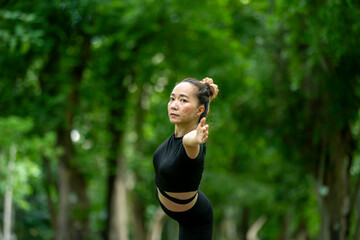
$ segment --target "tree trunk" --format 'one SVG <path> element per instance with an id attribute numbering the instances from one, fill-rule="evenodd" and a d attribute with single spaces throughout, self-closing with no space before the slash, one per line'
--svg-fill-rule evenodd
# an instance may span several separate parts
<path id="1" fill-rule="evenodd" d="M 158 207 L 151 221 L 150 225 L 150 229 L 147 239 L 150 240 L 161 240 L 162 233 L 164 226 L 165 221 L 167 217 L 167 216 L 161 208 L 162 207 Z"/>
<path id="2" fill-rule="evenodd" d="M 249 227 L 250 209 L 248 207 L 244 207 L 242 210 L 241 216 L 240 227 L 237 229 L 241 230 L 238 232 L 239 237 L 240 235 L 240 240 L 246 240 L 246 234 L 249 228 Z"/>
<path id="3" fill-rule="evenodd" d="M 114 187 L 114 191 L 112 196 L 111 207 L 114 211 L 110 212 L 111 215 L 110 220 L 109 236 L 109 240 L 128 240 L 128 222 L 127 215 L 128 217 L 127 208 L 127 201 L 126 178 L 126 164 L 125 159 L 121 156 L 119 156 L 118 161 L 118 171 Z"/>
<path id="4" fill-rule="evenodd" d="M 113 220 L 114 216 L 114 212 L 116 212 L 116 196 L 119 191 L 116 191 L 117 181 L 117 171 L 118 167 L 117 160 L 119 150 L 121 143 L 122 131 L 116 130 L 115 125 L 115 120 L 109 122 L 110 125 L 109 130 L 112 136 L 111 146 L 109 152 L 108 163 L 107 192 L 107 216 L 104 237 L 105 240 L 109 240 L 114 238 L 116 234 L 115 233 L 117 228 L 116 224 L 114 225 L 115 220 Z M 110 115 L 114 117 L 114 112 Z"/>
<path id="5" fill-rule="evenodd" d="M 134 240 L 146 240 L 145 215 L 144 212 L 145 212 L 145 208 L 143 202 L 137 197 L 135 192 L 133 188 L 130 194 L 131 208 L 132 212 L 131 212 L 134 234 Z"/>
<path id="6" fill-rule="evenodd" d="M 306 240 L 310 239 L 309 237 L 308 230 L 306 225 L 306 221 L 302 219 L 301 218 L 299 225 L 298 225 L 296 230 L 293 233 L 291 237 L 291 239 L 296 240 Z"/>
<path id="7" fill-rule="evenodd" d="M 126 65 L 118 61 L 120 60 L 116 58 L 109 63 L 109 71 L 106 76 L 108 79 L 107 84 L 105 89 L 111 97 L 111 101 L 109 104 L 110 109 L 109 110 L 108 131 L 110 135 L 111 141 L 107 162 L 107 194 L 106 198 L 107 204 L 107 215 L 106 224 L 103 235 L 105 240 L 120 239 L 127 239 L 128 235 L 127 230 L 126 207 L 126 191 L 125 184 L 126 166 L 125 159 L 122 153 L 122 149 L 125 124 L 125 112 L 128 93 L 128 89 L 123 83 L 123 79 L 125 78 L 125 74 L 119 67 L 119 65 Z M 111 47 L 111 51 L 115 52 L 119 52 L 119 47 L 116 42 Z"/>
<path id="8" fill-rule="evenodd" d="M 355 235 L 354 239 L 360 239 L 360 183 L 358 186 L 356 199 L 355 204 L 355 228 L 354 226 L 355 231 Z"/>
<path id="9" fill-rule="evenodd" d="M 57 131 L 58 135 L 58 143 L 64 150 L 64 154 L 60 157 L 59 168 L 59 212 L 57 224 L 57 240 L 84 239 L 88 239 L 89 231 L 88 225 L 89 207 L 89 200 L 86 192 L 87 186 L 83 174 L 79 171 L 77 166 L 71 162 L 75 154 L 73 144 L 70 136 L 73 125 L 73 120 L 79 104 L 79 89 L 82 78 L 90 53 L 90 41 L 89 36 L 82 35 L 83 39 L 81 50 L 81 54 L 77 65 L 73 67 L 72 81 L 69 86 L 71 90 L 68 96 L 67 101 L 64 123 L 64 125 L 59 126 Z"/>
<path id="10" fill-rule="evenodd" d="M 63 147 L 64 153 L 61 157 L 59 163 L 59 209 L 57 223 L 57 233 L 56 240 L 84 239 L 88 239 L 89 230 L 88 226 L 89 202 L 86 191 L 86 183 L 82 174 L 71 164 L 71 160 L 74 156 L 74 151 L 70 136 L 70 131 L 58 131 L 59 145 Z"/>
<path id="11" fill-rule="evenodd" d="M 125 159 L 121 152 L 121 148 L 124 132 L 121 126 L 119 129 L 119 125 L 122 126 L 125 120 L 124 115 L 125 110 L 123 104 L 118 104 L 116 108 L 112 109 L 110 113 L 109 127 L 109 131 L 112 137 L 108 160 L 107 195 L 107 216 L 104 237 L 105 240 L 121 239 L 127 239 L 127 220 L 125 216 L 127 207 L 126 198 L 125 177 L 126 171 L 125 167 L 126 167 Z M 120 94 L 119 98 L 116 99 L 115 102 L 125 102 L 126 98 L 126 94 Z M 128 90 L 119 88 L 119 91 L 126 91 Z M 119 81 L 118 85 L 122 85 L 122 81 Z"/>
<path id="12" fill-rule="evenodd" d="M 349 153 L 347 147 L 350 146 L 350 138 L 351 134 L 349 128 L 345 127 L 342 131 L 338 131 L 329 139 L 328 144 L 325 150 L 325 158 L 322 190 L 320 200 L 322 208 L 322 222 L 320 239 L 327 240 L 344 240 L 349 227 L 347 223 L 347 218 L 350 208 L 349 184 L 348 159 Z"/>
<path id="13" fill-rule="evenodd" d="M 59 207 L 57 223 L 57 233 L 56 240 L 87 239 L 89 231 L 88 225 L 89 203 L 86 191 L 86 183 L 83 176 L 71 162 L 71 161 L 74 156 L 74 151 L 70 137 L 70 130 L 60 130 L 58 133 L 58 144 L 64 148 L 64 154 L 60 157 L 59 166 Z"/>
<path id="14" fill-rule="evenodd" d="M 233 215 L 234 209 L 231 207 L 225 207 L 224 212 L 220 226 L 221 226 L 221 230 L 224 240 L 237 240 L 239 239 L 237 235 L 236 228 Z"/>
<path id="15" fill-rule="evenodd" d="M 49 51 L 48 58 L 45 62 L 43 67 L 39 75 L 39 83 L 41 88 L 42 94 L 37 104 L 40 106 L 46 106 L 46 102 L 51 98 L 59 94 L 57 86 L 52 82 L 52 76 L 56 75 L 58 70 L 58 64 L 60 60 L 60 54 L 57 48 L 59 43 L 60 42 L 56 42 L 53 46 L 51 50 Z M 68 196 L 68 189 L 63 187 L 62 181 L 59 181 L 59 179 L 63 179 L 66 178 L 63 171 L 64 167 L 60 166 L 58 170 L 58 174 L 59 178 L 58 180 L 57 188 L 59 206 L 55 206 L 59 209 L 54 210 L 54 216 L 52 216 L 52 224 L 56 239 L 66 239 L 66 236 L 61 236 L 66 233 L 68 229 L 66 225 L 68 209 L 65 196 Z M 43 109 L 47 116 L 52 116 L 52 110 L 57 107 L 59 107 L 54 104 L 50 104 L 50 107 Z M 46 178 L 51 178 L 52 173 L 49 171 L 48 165 L 46 159 L 44 159 L 45 173 Z M 52 205 L 48 186 L 48 182 L 45 181 L 44 184 L 46 190 L 48 194 L 48 205 L 51 206 Z M 38 124 L 45 126 L 47 119 Z M 59 160 L 59 165 L 63 162 L 61 156 Z M 44 132 L 48 131 L 45 127 L 42 131 Z M 65 211 L 55 211 L 60 209 Z M 56 179 L 52 182 L 55 184 Z M 59 212 L 57 216 L 56 212 Z M 59 143 L 59 136 L 58 141 Z"/>
<path id="16" fill-rule="evenodd" d="M 265 223 L 266 221 L 266 217 L 262 216 L 258 218 L 249 229 L 247 233 L 246 238 L 248 240 L 257 240 L 259 239 L 257 235 L 260 230 Z"/>
<path id="17" fill-rule="evenodd" d="M 6 240 L 11 240 L 11 233 L 12 225 L 11 227 L 12 219 L 12 198 L 13 194 L 12 181 L 12 173 L 14 169 L 15 166 L 16 156 L 17 151 L 16 146 L 12 145 L 10 151 L 10 156 L 8 166 L 8 176 L 6 190 L 5 194 L 4 207 L 3 227 L 4 235 L 3 239 Z"/>
<path id="18" fill-rule="evenodd" d="M 137 140 L 134 146 L 135 151 L 141 156 L 144 155 L 143 145 L 144 146 L 143 126 L 146 110 L 142 104 L 147 101 L 149 96 L 149 93 L 141 81 L 139 84 L 139 90 L 137 96 L 135 119 L 134 118 L 135 124 L 135 131 L 137 136 Z M 144 202 L 135 191 L 135 187 L 131 194 L 132 212 L 132 216 L 134 232 L 134 240 L 146 240 L 146 231 L 147 233 L 145 222 L 145 207 Z M 142 182 L 146 181 L 135 169 L 134 174 L 135 182 Z"/>
<path id="19" fill-rule="evenodd" d="M 11 240 L 11 234 L 12 210 L 12 187 L 8 185 L 6 188 L 4 204 L 4 214 L 3 223 L 4 235 L 3 239 L 6 240 Z"/>
<path id="20" fill-rule="evenodd" d="M 70 192 L 70 174 L 68 168 L 65 164 L 66 158 L 65 159 L 63 155 L 60 159 L 58 167 L 59 167 L 58 173 L 59 175 L 59 209 L 57 219 L 57 231 L 56 240 L 62 240 L 71 239 L 70 236 L 70 216 L 69 218 L 70 210 L 70 204 L 69 200 Z"/>
<path id="21" fill-rule="evenodd" d="M 108 128 L 112 138 L 108 160 L 108 175 L 107 184 L 108 188 L 107 195 L 107 214 L 106 227 L 104 235 L 104 239 L 109 240 L 115 240 L 119 239 L 124 240 L 128 239 L 127 224 L 127 201 L 126 197 L 127 193 L 126 188 L 126 161 L 121 151 L 121 148 L 123 140 L 124 131 L 123 126 L 125 119 L 124 113 L 125 111 L 125 104 L 113 104 L 110 113 L 109 127 Z M 119 93 L 114 99 L 115 102 L 120 103 L 125 103 L 127 94 L 126 96 L 127 89 L 123 86 L 121 81 L 119 80 L 114 88 L 118 89 Z"/>
<path id="22" fill-rule="evenodd" d="M 292 221 L 292 217 L 290 213 L 284 213 L 286 214 L 282 216 L 282 219 L 281 228 L 277 238 L 279 240 L 286 240 L 290 239 L 290 227 L 289 225 Z"/>

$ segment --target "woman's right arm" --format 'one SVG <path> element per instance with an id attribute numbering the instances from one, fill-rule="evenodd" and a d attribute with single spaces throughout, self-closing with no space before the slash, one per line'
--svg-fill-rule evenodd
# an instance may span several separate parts
<path id="1" fill-rule="evenodd" d="M 198 155 L 200 150 L 200 144 L 201 144 L 205 143 L 208 137 L 208 124 L 205 124 L 206 120 L 206 118 L 202 118 L 200 122 L 197 127 L 197 129 L 190 132 L 183 136 L 183 143 L 186 153 L 191 159 L 195 159 Z"/>

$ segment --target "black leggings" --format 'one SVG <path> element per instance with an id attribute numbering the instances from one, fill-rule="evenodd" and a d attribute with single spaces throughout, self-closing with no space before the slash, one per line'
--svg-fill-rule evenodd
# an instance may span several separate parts
<path id="1" fill-rule="evenodd" d="M 213 212 L 212 207 L 210 202 L 206 196 L 202 191 L 198 190 L 198 198 L 194 206 L 190 209 L 186 211 L 182 212 L 173 212 L 169 210 L 163 205 L 159 202 L 164 212 L 170 217 L 175 220 L 179 223 L 179 240 L 212 240 L 213 218 Z M 156 195 L 159 201 L 158 196 L 158 192 L 156 190 Z"/>

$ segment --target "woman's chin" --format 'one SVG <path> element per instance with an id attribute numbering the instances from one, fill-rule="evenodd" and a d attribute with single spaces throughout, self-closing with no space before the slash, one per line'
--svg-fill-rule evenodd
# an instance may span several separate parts
<path id="1" fill-rule="evenodd" d="M 174 124 L 181 122 L 180 121 L 176 119 L 172 118 L 169 118 L 169 121 Z"/>

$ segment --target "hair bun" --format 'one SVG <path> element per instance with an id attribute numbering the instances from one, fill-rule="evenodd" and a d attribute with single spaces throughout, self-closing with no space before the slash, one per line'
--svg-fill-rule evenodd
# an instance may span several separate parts
<path id="1" fill-rule="evenodd" d="M 217 85 L 213 83 L 213 79 L 206 77 L 208 78 L 205 78 L 201 81 L 207 88 L 210 94 L 210 101 L 211 101 L 216 98 L 219 90 L 218 91 L 218 87 Z"/>
<path id="2" fill-rule="evenodd" d="M 208 83 L 206 82 L 204 83 L 208 90 L 210 94 L 210 98 L 211 97 L 214 95 L 215 91 L 214 88 Z"/>

